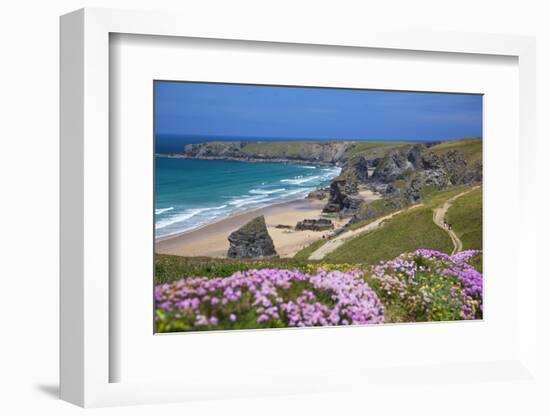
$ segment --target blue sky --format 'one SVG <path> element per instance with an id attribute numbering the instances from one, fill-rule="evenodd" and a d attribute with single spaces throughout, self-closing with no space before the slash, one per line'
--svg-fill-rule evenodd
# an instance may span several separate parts
<path id="1" fill-rule="evenodd" d="M 240 139 L 350 139 L 384 140 L 445 140 L 466 137 L 482 137 L 482 95 L 403 92 L 320 88 L 263 86 L 155 81 L 155 131 L 157 138 L 161 135 L 200 136 L 204 138 L 229 137 Z M 178 139 L 162 138 L 169 141 Z"/>

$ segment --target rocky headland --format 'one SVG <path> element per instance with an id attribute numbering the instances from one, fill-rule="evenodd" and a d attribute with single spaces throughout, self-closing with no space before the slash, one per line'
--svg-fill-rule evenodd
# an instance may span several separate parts
<path id="1" fill-rule="evenodd" d="M 172 157 L 219 160 L 232 160 L 252 162 L 270 162 L 301 163 L 341 167 L 341 174 L 332 181 L 329 188 L 320 189 L 311 193 L 307 198 L 327 201 L 323 210 L 325 214 L 349 218 L 350 225 L 379 215 L 383 212 L 401 208 L 421 201 L 425 193 L 431 190 L 441 190 L 457 186 L 482 182 L 482 139 L 464 139 L 455 141 L 422 143 L 402 142 L 335 141 L 307 141 L 253 142 L 249 141 L 213 142 L 186 145 L 181 153 Z M 381 195 L 381 201 L 365 201 L 361 196 L 361 189 L 367 189 Z"/>

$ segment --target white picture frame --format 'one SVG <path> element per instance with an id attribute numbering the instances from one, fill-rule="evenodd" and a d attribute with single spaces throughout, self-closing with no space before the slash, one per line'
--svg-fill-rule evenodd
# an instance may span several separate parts
<path id="1" fill-rule="evenodd" d="M 331 31 L 326 28 L 311 26 L 306 33 L 301 27 L 285 26 L 258 20 L 240 22 L 237 31 L 232 23 L 220 18 L 207 25 L 185 15 L 100 9 L 83 9 L 61 17 L 61 309 L 60 357 L 61 361 L 61 398 L 81 406 L 99 406 L 273 394 L 318 392 L 376 385 L 380 379 L 402 378 L 407 375 L 427 383 L 437 380 L 467 380 L 467 374 L 477 374 L 468 381 L 476 383 L 486 380 L 536 380 L 536 296 L 535 241 L 536 219 L 533 215 L 520 215 L 516 258 L 522 265 L 523 273 L 517 294 L 518 345 L 507 359 L 463 363 L 449 362 L 425 365 L 421 361 L 416 368 L 381 368 L 335 369 L 321 374 L 291 374 L 281 373 L 264 380 L 227 384 L 228 378 L 221 377 L 218 383 L 205 379 L 184 379 L 176 381 L 112 382 L 110 367 L 118 358 L 110 347 L 110 311 L 114 308 L 109 277 L 113 266 L 109 251 L 110 233 L 110 172 L 113 168 L 109 150 L 110 116 L 109 36 L 115 34 L 235 40 L 308 45 L 330 45 L 334 47 L 377 48 L 392 50 L 428 51 L 445 54 L 502 55 L 518 58 L 519 71 L 519 213 L 527 213 L 535 194 L 531 177 L 535 164 L 536 116 L 535 42 L 533 38 L 516 36 L 458 33 L 401 32 L 358 29 Z"/>

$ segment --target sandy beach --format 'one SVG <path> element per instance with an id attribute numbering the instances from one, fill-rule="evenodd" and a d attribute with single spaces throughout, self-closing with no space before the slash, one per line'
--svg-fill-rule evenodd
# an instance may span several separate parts
<path id="1" fill-rule="evenodd" d="M 268 231 L 274 242 L 275 247 L 280 257 L 291 257 L 302 248 L 321 238 L 327 232 L 299 231 L 275 228 L 278 224 L 288 225 L 294 227 L 298 221 L 305 219 L 317 219 L 322 217 L 322 209 L 327 201 L 302 199 L 278 204 L 235 215 L 214 223 L 186 233 L 157 240 L 155 246 L 155 251 L 160 254 L 170 254 L 184 256 L 196 256 L 225 257 L 229 248 L 228 235 L 257 216 L 264 215 L 266 220 Z M 346 221 L 335 218 L 331 218 L 337 227 L 341 226 Z"/>
<path id="2" fill-rule="evenodd" d="M 155 252 L 161 254 L 167 254 L 183 256 L 192 256 L 225 257 L 229 248 L 228 235 L 238 229 L 257 216 L 264 215 L 269 233 L 274 242 L 275 248 L 280 257 L 292 257 L 301 249 L 326 235 L 329 232 L 304 231 L 276 228 L 277 225 L 286 225 L 294 227 L 298 221 L 306 219 L 318 219 L 323 217 L 322 210 L 328 200 L 302 199 L 272 205 L 243 213 L 234 215 L 192 231 L 155 240 Z M 379 194 L 364 188 L 358 193 L 364 201 L 370 201 L 380 198 Z M 332 216 L 330 218 L 338 229 L 350 219 L 342 219 Z"/>

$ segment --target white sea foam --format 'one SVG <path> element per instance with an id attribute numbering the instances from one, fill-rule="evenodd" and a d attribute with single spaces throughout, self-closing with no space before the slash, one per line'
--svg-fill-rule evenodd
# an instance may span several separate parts
<path id="1" fill-rule="evenodd" d="M 174 209 L 174 207 L 170 207 L 166 208 L 163 208 L 155 209 L 155 214 L 158 215 L 162 214 L 162 213 L 170 211 Z"/>
<path id="2" fill-rule="evenodd" d="M 227 205 L 223 205 L 215 207 L 194 208 L 186 209 L 179 213 L 171 215 L 168 217 L 155 222 L 155 229 L 159 230 L 174 224 L 183 222 L 188 220 L 205 212 L 212 211 L 216 211 L 221 210 L 227 207 Z"/>
<path id="3" fill-rule="evenodd" d="M 259 204 L 273 200 L 273 198 L 269 198 L 268 196 L 264 195 L 256 195 L 258 196 L 244 197 L 238 198 L 233 200 L 229 202 L 230 205 L 236 208 L 241 208 L 245 206 L 256 204 Z"/>
<path id="4" fill-rule="evenodd" d="M 304 177 L 298 176 L 292 179 L 283 179 L 279 182 L 295 185 L 299 185 L 320 179 L 323 177 L 319 176 L 316 176 Z"/>
<path id="5" fill-rule="evenodd" d="M 268 195 L 276 193 L 280 193 L 286 191 L 286 188 L 280 188 L 276 189 L 253 189 L 248 192 L 251 194 L 264 195 Z"/>

